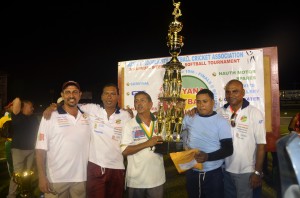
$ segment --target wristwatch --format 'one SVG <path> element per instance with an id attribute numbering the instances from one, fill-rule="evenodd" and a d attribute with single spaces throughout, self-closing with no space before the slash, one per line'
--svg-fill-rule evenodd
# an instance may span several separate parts
<path id="1" fill-rule="evenodd" d="M 254 174 L 260 177 L 262 177 L 263 174 L 258 171 L 256 171 L 255 169 Z"/>

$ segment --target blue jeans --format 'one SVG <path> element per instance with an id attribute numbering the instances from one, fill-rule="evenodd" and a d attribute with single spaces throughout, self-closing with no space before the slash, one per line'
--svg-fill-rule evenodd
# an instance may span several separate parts
<path id="1" fill-rule="evenodd" d="M 186 173 L 186 186 L 189 198 L 223 198 L 224 196 L 224 190 L 223 175 L 222 168 L 220 167 L 216 169 L 211 171 L 205 172 L 201 172 L 193 170 L 188 170 Z"/>

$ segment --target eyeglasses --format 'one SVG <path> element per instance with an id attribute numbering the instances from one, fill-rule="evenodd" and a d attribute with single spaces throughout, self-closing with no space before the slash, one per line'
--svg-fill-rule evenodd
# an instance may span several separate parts
<path id="1" fill-rule="evenodd" d="M 235 112 L 231 115 L 230 122 L 232 127 L 235 127 L 236 125 L 236 120 L 237 114 Z"/>

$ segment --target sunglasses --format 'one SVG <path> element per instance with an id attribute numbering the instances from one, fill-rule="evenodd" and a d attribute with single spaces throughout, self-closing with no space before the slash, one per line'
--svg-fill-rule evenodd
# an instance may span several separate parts
<path id="1" fill-rule="evenodd" d="M 232 127 L 235 127 L 236 125 L 236 120 L 237 114 L 235 112 L 231 115 L 230 122 Z"/>

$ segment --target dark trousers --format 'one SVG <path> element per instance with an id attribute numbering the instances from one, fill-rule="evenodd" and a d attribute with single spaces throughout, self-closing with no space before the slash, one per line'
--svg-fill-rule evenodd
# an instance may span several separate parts
<path id="1" fill-rule="evenodd" d="M 223 173 L 221 167 L 214 170 L 206 172 L 200 172 L 193 170 L 188 170 L 186 173 L 186 186 L 189 198 L 223 198 L 224 196 L 224 192 Z"/>
<path id="2" fill-rule="evenodd" d="M 129 188 L 128 186 L 128 198 L 163 198 L 164 192 L 164 185 L 161 185 L 156 187 L 150 188 Z"/>
<path id="3" fill-rule="evenodd" d="M 90 162 L 88 162 L 87 175 L 87 197 L 90 198 L 121 198 L 123 197 L 125 181 L 125 170 L 121 169 L 114 169 L 104 168 Z"/>
<path id="4" fill-rule="evenodd" d="M 261 198 L 262 194 L 262 186 L 260 186 L 254 189 L 253 190 L 253 198 Z"/>

